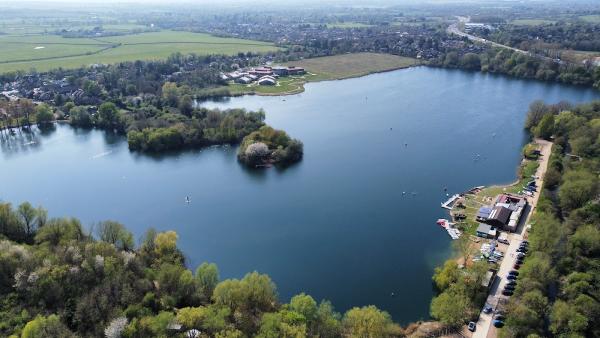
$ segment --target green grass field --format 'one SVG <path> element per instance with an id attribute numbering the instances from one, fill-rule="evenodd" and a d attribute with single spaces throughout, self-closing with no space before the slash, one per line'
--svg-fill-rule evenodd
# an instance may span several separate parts
<path id="1" fill-rule="evenodd" d="M 154 32 L 92 39 L 66 38 L 54 35 L 30 35 L 24 36 L 8 35 L 0 36 L 0 72 L 35 69 L 39 71 L 44 71 L 60 67 L 67 68 L 72 68 L 99 63 L 115 63 L 124 61 L 164 59 L 174 52 L 204 54 L 223 54 L 232 55 L 241 52 L 266 52 L 276 50 L 275 46 L 269 43 L 249 40 L 216 37 L 206 34 L 186 32 L 166 31 Z"/>
<path id="2" fill-rule="evenodd" d="M 347 54 L 307 59 L 290 63 L 288 64 L 305 68 L 309 72 L 317 75 L 316 80 L 327 80 L 342 79 L 362 76 L 373 73 L 386 71 L 414 66 L 418 61 L 415 59 L 388 54 L 368 53 L 357 53 L 353 54 Z"/>
<path id="3" fill-rule="evenodd" d="M 419 62 L 415 59 L 386 54 L 368 53 L 356 53 L 307 59 L 288 63 L 287 65 L 303 67 L 307 71 L 307 75 L 279 78 L 277 86 L 260 86 L 256 84 L 246 85 L 236 84 L 232 84 L 228 86 L 231 93 L 237 95 L 251 93 L 262 95 L 282 95 L 299 93 L 303 91 L 305 83 L 329 80 L 336 80 L 362 76 L 374 73 L 387 71 L 404 68 L 416 65 Z"/>
<path id="4" fill-rule="evenodd" d="M 556 22 L 552 20 L 538 19 L 519 19 L 511 21 L 511 24 L 515 25 L 528 26 L 535 26 L 555 23 Z"/>

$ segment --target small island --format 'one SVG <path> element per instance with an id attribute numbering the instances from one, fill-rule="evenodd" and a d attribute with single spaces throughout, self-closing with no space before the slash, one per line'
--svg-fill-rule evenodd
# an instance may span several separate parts
<path id="1" fill-rule="evenodd" d="M 251 167 L 260 167 L 273 165 L 284 166 L 288 166 L 301 160 L 303 156 L 303 143 L 297 139 L 293 139 L 284 131 L 275 129 L 265 125 L 250 134 L 243 139 L 238 152 L 238 158 L 241 163 Z"/>

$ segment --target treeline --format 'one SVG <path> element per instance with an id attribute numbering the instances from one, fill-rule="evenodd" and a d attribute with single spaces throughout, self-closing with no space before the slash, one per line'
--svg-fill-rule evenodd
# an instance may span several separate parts
<path id="1" fill-rule="evenodd" d="M 485 302 L 488 289 L 482 285 L 489 267 L 486 261 L 473 262 L 473 264 L 466 264 L 475 252 L 471 243 L 470 236 L 465 235 L 453 242 L 453 248 L 462 258 L 464 264 L 460 265 L 456 259 L 450 259 L 445 262 L 443 266 L 435 268 L 433 279 L 434 285 L 438 293 L 431 301 L 430 310 L 431 316 L 450 328 L 459 329 L 470 321 L 476 321 Z"/>
<path id="2" fill-rule="evenodd" d="M 341 316 L 327 300 L 318 303 L 310 296 L 302 293 L 293 297 L 289 303 L 282 303 L 278 300 L 276 288 L 269 276 L 255 272 L 249 273 L 241 279 L 220 280 L 216 264 L 203 263 L 194 272 L 186 268 L 184 256 L 177 246 L 178 235 L 174 231 L 159 232 L 149 228 L 136 247 L 132 234 L 121 224 L 113 221 L 100 222 L 87 231 L 78 220 L 73 218 L 48 218 L 46 210 L 23 203 L 15 209 L 6 203 L 0 203 L 0 336 L 29 338 L 46 337 L 207 337 L 229 338 L 252 337 L 397 337 L 404 335 L 403 329 L 393 323 L 389 315 L 373 306 L 352 309 Z"/>
<path id="3" fill-rule="evenodd" d="M 8 101 L 0 99 L 0 135 L 4 136 L 4 134 L 9 132 L 12 128 L 27 128 L 34 124 L 38 124 L 41 128 L 51 123 L 55 118 L 53 108 L 45 104 L 36 105 L 30 100 L 26 99 L 22 99 L 15 101 Z"/>
<path id="4" fill-rule="evenodd" d="M 556 46 L 556 49 L 566 49 L 586 51 L 600 51 L 600 25 L 596 24 L 581 22 L 561 22 L 540 25 L 509 25 L 501 26 L 500 29 L 489 32 L 484 37 L 502 44 L 526 50 L 530 50 L 540 43 L 552 44 Z"/>
<path id="5" fill-rule="evenodd" d="M 600 223 L 599 184 L 600 160 L 600 102 L 573 106 L 567 104 L 547 105 L 542 102 L 536 102 L 531 105 L 527 120 L 527 128 L 537 136 L 553 140 L 553 149 L 537 209 L 532 219 L 532 227 L 529 234 L 530 254 L 520 270 L 519 283 L 509 303 L 506 324 L 500 334 L 505 337 L 600 337 Z"/>
<path id="6" fill-rule="evenodd" d="M 450 68 L 456 68 L 509 75 L 517 78 L 534 79 L 545 81 L 554 81 L 569 84 L 587 86 L 593 86 L 600 89 L 600 73 L 596 67 L 583 65 L 566 64 L 562 64 L 548 60 L 505 49 L 496 49 L 487 50 L 481 54 L 471 53 L 461 54 L 457 52 L 449 52 L 431 62 L 431 65 L 436 66 Z"/>
<path id="7" fill-rule="evenodd" d="M 106 102 L 99 106 L 97 111 L 90 111 L 89 107 L 77 106 L 69 102 L 63 106 L 73 126 L 86 128 L 95 127 L 127 134 L 129 147 L 133 150 L 147 152 L 156 152 L 194 147 L 199 147 L 217 144 L 235 144 L 241 142 L 244 137 L 264 126 L 265 113 L 261 110 L 257 112 L 248 112 L 243 109 L 233 109 L 222 111 L 196 107 L 189 86 L 178 86 L 174 83 L 166 82 L 161 89 L 161 96 L 152 98 L 151 100 L 130 102 L 122 108 L 111 102 Z"/>

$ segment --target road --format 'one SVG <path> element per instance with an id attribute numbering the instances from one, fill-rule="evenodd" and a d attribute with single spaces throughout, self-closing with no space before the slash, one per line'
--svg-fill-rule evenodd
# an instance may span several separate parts
<path id="1" fill-rule="evenodd" d="M 467 33 L 460 30 L 459 25 L 470 22 L 470 18 L 466 17 L 458 17 L 459 21 L 450 25 L 447 29 L 447 33 L 456 35 L 467 38 L 472 41 L 482 43 L 494 47 L 507 49 L 516 52 L 529 56 L 536 57 L 543 60 L 560 63 L 562 62 L 548 57 L 533 54 L 527 51 L 516 48 L 498 43 L 482 38 Z"/>
<path id="2" fill-rule="evenodd" d="M 508 297 L 500 295 L 506 283 L 506 276 L 513 267 L 516 257 L 516 251 L 526 232 L 526 225 L 528 224 L 538 202 L 541 189 L 551 153 L 552 143 L 544 140 L 536 139 L 535 141 L 540 148 L 541 156 L 539 160 L 540 164 L 535 175 L 536 177 L 535 181 L 539 191 L 529 200 L 529 209 L 525 218 L 520 224 L 515 233 L 509 235 L 510 244 L 501 246 L 506 247 L 505 256 L 499 268 L 497 276 L 499 277 L 492 287 L 488 296 L 486 303 L 493 306 L 495 311 L 503 302 L 508 301 Z M 476 330 L 471 337 L 476 338 L 493 338 L 497 337 L 497 330 L 492 324 L 493 314 L 485 314 L 481 311 Z"/>

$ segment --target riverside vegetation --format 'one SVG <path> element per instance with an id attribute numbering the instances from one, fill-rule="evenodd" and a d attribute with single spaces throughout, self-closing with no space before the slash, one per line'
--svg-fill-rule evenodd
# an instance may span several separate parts
<path id="1" fill-rule="evenodd" d="M 293 297 L 288 304 L 278 301 L 275 285 L 267 275 L 252 271 L 240 279 L 220 280 L 216 264 L 203 263 L 193 272 L 186 268 L 184 256 L 177 246 L 178 235 L 174 231 L 158 232 L 149 228 L 136 247 L 132 235 L 122 224 L 112 221 L 100 222 L 87 232 L 78 220 L 73 218 L 48 219 L 46 210 L 23 203 L 15 209 L 3 202 L 0 207 L 0 335 L 12 337 L 90 337 L 228 337 L 390 337 L 404 335 L 403 329 L 393 323 L 389 315 L 373 306 L 351 309 L 342 316 L 334 311 L 333 306 L 327 301 L 317 302 L 310 296 L 302 293 Z"/>
<path id="2" fill-rule="evenodd" d="M 532 227 L 529 233 L 530 252 L 521 269 L 515 293 L 508 303 L 506 326 L 500 330 L 500 337 L 595 337 L 600 336 L 600 278 L 600 204 L 598 198 L 600 183 L 598 176 L 600 166 L 600 101 L 575 106 L 562 102 L 551 106 L 537 100 L 531 104 L 526 123 L 526 127 L 534 136 L 552 140 L 554 145 L 537 208 L 532 218 Z M 431 301 L 431 315 L 450 327 L 460 327 L 470 320 L 475 319 L 484 303 L 486 294 L 479 284 L 487 268 L 487 263 L 478 262 L 462 270 L 455 260 L 448 260 L 442 267 L 436 268 L 433 280 L 440 294 Z M 461 239 L 454 244 L 457 251 L 466 260 L 472 254 L 468 240 Z"/>
<path id="3" fill-rule="evenodd" d="M 274 164 L 287 165 L 301 160 L 303 153 L 303 144 L 298 140 L 290 138 L 284 131 L 276 130 L 268 126 L 264 126 L 245 137 L 242 142 L 238 152 L 238 159 L 243 163 L 250 166 L 258 166 L 266 164 Z"/>
<path id="4" fill-rule="evenodd" d="M 28 127 L 34 122 L 42 126 L 49 124 L 57 117 L 61 119 L 68 119 L 72 127 L 95 128 L 126 134 L 130 150 L 148 152 L 157 152 L 212 145 L 240 143 L 244 137 L 249 136 L 243 144 L 241 160 L 245 163 L 256 164 L 260 161 L 267 161 L 273 163 L 289 164 L 298 161 L 302 158 L 302 142 L 290 139 L 285 132 L 274 130 L 264 124 L 265 111 L 249 112 L 243 109 L 231 109 L 223 111 L 195 107 L 188 85 L 178 86 L 174 83 L 166 82 L 161 89 L 162 96 L 146 101 L 135 101 L 128 105 L 118 105 L 110 101 L 104 102 L 97 108 L 82 105 L 78 106 L 70 101 L 55 108 L 45 104 L 36 106 L 29 100 L 10 101 L 0 100 L 0 108 L 5 114 L 0 115 L 0 129 L 3 137 L 7 137 L 12 127 Z M 259 141 L 269 146 L 269 152 L 253 155 L 249 157 L 244 155 L 248 146 Z"/>
<path id="5" fill-rule="evenodd" d="M 509 304 L 506 325 L 500 333 L 505 337 L 540 336 L 569 337 L 600 337 L 600 266 L 600 204 L 598 200 L 600 161 L 600 101 L 573 107 L 567 104 L 547 105 L 542 102 L 534 102 L 529 111 L 526 126 L 534 135 L 555 141 L 537 209 L 533 216 L 532 227 L 529 237 L 531 252 L 520 270 L 519 283 Z"/>

